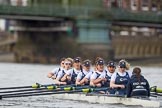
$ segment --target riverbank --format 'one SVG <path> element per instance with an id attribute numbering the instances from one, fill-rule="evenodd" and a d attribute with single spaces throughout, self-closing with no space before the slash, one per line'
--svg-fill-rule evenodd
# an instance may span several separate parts
<path id="1" fill-rule="evenodd" d="M 0 53 L 0 62 L 15 62 L 14 53 Z"/>
<path id="2" fill-rule="evenodd" d="M 162 58 L 160 57 L 156 58 L 149 58 L 134 60 L 130 60 L 129 63 L 134 66 L 153 66 L 162 67 Z"/>
<path id="3" fill-rule="evenodd" d="M 162 58 L 160 57 L 156 58 L 151 58 L 139 59 L 127 60 L 131 65 L 132 66 L 155 66 L 162 67 Z M 0 62 L 15 62 L 14 53 L 0 53 Z M 115 61 L 118 62 L 118 60 Z"/>

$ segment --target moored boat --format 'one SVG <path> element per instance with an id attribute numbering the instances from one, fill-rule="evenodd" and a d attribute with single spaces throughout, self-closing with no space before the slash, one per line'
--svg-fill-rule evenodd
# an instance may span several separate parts
<path id="1" fill-rule="evenodd" d="M 71 94 L 66 93 L 64 94 L 56 94 L 55 93 L 54 98 L 61 99 L 67 99 L 79 101 L 86 101 L 90 103 L 94 103 L 109 104 L 120 104 L 129 105 L 136 106 L 151 107 L 158 108 L 162 106 L 162 102 L 154 100 L 148 99 L 131 98 L 122 97 L 118 96 L 117 98 L 117 96 L 113 96 L 99 95 L 88 95 L 81 93 L 74 93 L 76 94 L 71 93 Z"/>

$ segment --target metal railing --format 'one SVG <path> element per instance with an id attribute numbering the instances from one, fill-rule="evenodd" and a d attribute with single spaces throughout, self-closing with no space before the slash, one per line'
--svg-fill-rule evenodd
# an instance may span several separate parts
<path id="1" fill-rule="evenodd" d="M 0 14 L 3 15 L 16 15 L 35 16 L 40 16 L 59 17 L 64 17 L 83 18 L 106 18 L 110 20 L 130 21 L 142 22 L 161 23 L 162 23 L 162 12 L 135 12 L 127 10 L 116 8 L 118 9 L 108 8 L 110 9 L 100 8 L 91 7 L 73 6 L 53 5 L 45 5 L 27 6 L 20 6 L 2 5 L 1 3 L 0 8 Z"/>
<path id="2" fill-rule="evenodd" d="M 4 14 L 17 15 L 24 15 L 41 16 L 51 16 L 51 17 L 55 16 L 62 17 L 89 17 L 95 15 L 95 12 L 101 11 L 105 11 L 103 9 L 95 8 L 84 7 L 70 6 L 65 6 L 67 7 L 60 5 L 48 5 L 32 6 L 18 6 L 4 5 L 0 5 L 0 14 Z"/>
<path id="3" fill-rule="evenodd" d="M 129 10 L 119 9 L 109 9 L 108 12 L 110 14 L 113 16 L 113 20 L 128 21 L 128 22 L 130 21 L 139 22 L 143 22 L 158 23 L 162 23 L 162 12 L 157 12 L 143 11 L 137 12 Z"/>

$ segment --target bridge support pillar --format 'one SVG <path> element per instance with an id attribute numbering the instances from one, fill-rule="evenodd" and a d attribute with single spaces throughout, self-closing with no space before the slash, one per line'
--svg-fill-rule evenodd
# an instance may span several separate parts
<path id="1" fill-rule="evenodd" d="M 43 63 L 54 63 L 58 62 L 61 57 L 72 56 L 74 55 L 74 47 L 76 47 L 76 45 L 73 38 L 73 31 L 71 31 L 74 25 L 73 26 L 73 21 L 61 19 L 62 20 L 50 21 L 35 21 L 25 20 L 15 21 L 11 23 L 10 29 L 12 33 L 17 35 L 18 39 L 18 40 L 14 48 L 15 57 L 17 62 L 24 62 Z"/>
<path id="2" fill-rule="evenodd" d="M 77 20 L 78 34 L 78 39 L 77 39 L 79 44 L 83 47 L 84 51 L 83 53 L 85 53 L 84 55 L 89 58 L 93 60 L 97 57 L 99 56 L 105 58 L 106 60 L 115 58 L 112 56 L 114 56 L 111 44 L 111 38 L 109 34 L 109 29 L 111 25 L 111 22 L 107 20 L 101 19 L 79 19 Z"/>

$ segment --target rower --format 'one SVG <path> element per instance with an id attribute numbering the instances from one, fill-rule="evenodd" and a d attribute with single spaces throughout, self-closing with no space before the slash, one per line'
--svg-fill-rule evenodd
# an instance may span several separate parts
<path id="1" fill-rule="evenodd" d="M 67 71 L 67 72 L 61 80 L 62 81 L 66 81 L 68 85 L 69 84 L 75 84 L 78 73 L 82 71 L 81 60 L 81 58 L 79 57 L 77 57 L 72 60 L 74 60 L 73 67 L 73 68 Z"/>
<path id="2" fill-rule="evenodd" d="M 92 75 L 91 74 L 90 82 L 90 86 L 94 86 L 99 87 L 103 86 L 105 79 L 106 72 L 104 68 L 104 60 L 102 58 L 98 58 L 97 60 L 96 58 L 95 69 Z"/>
<path id="3" fill-rule="evenodd" d="M 107 69 L 105 78 L 106 78 L 105 86 L 111 87 L 110 86 L 110 82 L 112 74 L 115 72 L 116 67 L 115 62 L 111 61 L 109 61 L 107 65 Z"/>
<path id="4" fill-rule="evenodd" d="M 55 84 L 62 85 L 66 85 L 67 83 L 67 82 L 62 80 L 63 76 L 67 73 L 68 70 L 72 68 L 73 60 L 72 58 L 66 58 L 64 61 L 64 68 L 61 72 L 60 70 L 57 75 L 55 81 L 54 79 L 55 83 Z"/>
<path id="5" fill-rule="evenodd" d="M 120 95 L 126 95 L 126 86 L 130 78 L 131 74 L 132 73 L 127 72 L 126 69 L 126 64 L 127 62 L 123 60 L 121 60 L 120 62 L 119 60 L 118 72 L 115 72 L 112 76 L 110 82 L 110 87 L 114 89 L 115 90 L 115 94 Z"/>
<path id="6" fill-rule="evenodd" d="M 83 61 L 83 66 L 82 64 L 83 68 L 82 71 L 77 75 L 76 84 L 77 85 L 89 85 L 90 80 L 90 76 L 92 75 L 91 65 L 91 61 L 88 59 L 87 59 Z"/>
<path id="7" fill-rule="evenodd" d="M 60 67 L 56 68 L 55 68 L 50 72 L 49 72 L 47 76 L 48 78 L 52 78 L 53 80 L 56 79 L 57 74 L 64 69 L 64 62 L 65 58 L 61 58 L 60 61 Z"/>
<path id="8" fill-rule="evenodd" d="M 141 75 L 141 69 L 139 67 L 135 67 L 133 70 L 132 76 L 128 83 L 127 88 L 127 97 L 149 97 L 150 95 L 150 87 L 148 81 L 144 78 L 145 77 Z"/>

